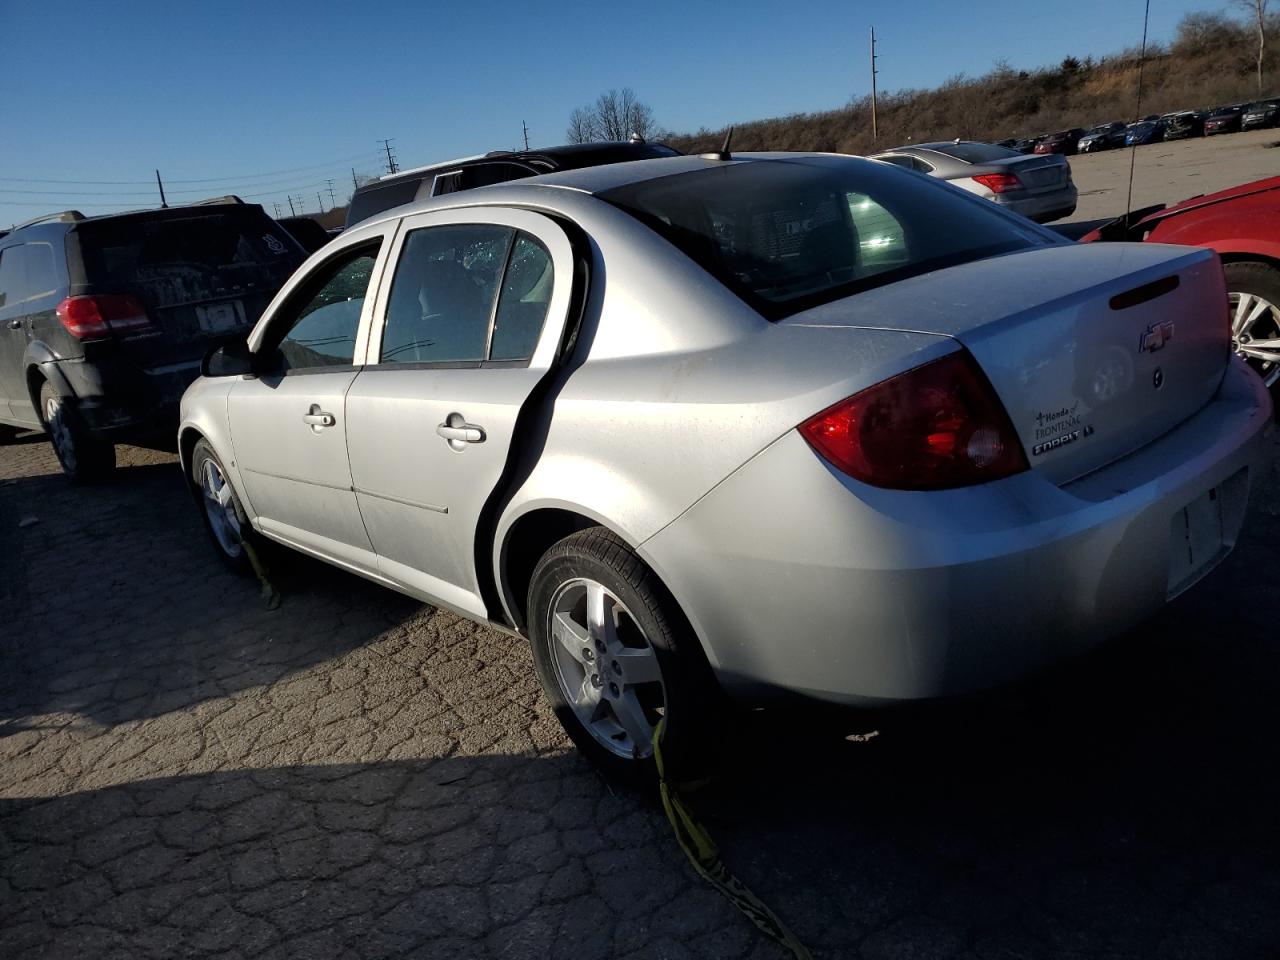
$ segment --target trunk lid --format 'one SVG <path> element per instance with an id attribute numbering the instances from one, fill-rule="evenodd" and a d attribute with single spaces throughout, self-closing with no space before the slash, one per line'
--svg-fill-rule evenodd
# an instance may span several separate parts
<path id="1" fill-rule="evenodd" d="M 283 283 L 305 257 L 299 245 L 256 205 L 227 204 L 207 207 L 177 208 L 85 221 L 74 232 L 84 282 L 74 292 L 97 294 L 130 294 L 144 304 L 151 325 L 114 335 L 126 354 L 146 370 L 200 359 L 213 342 L 233 334 L 247 334 Z"/>
<path id="2" fill-rule="evenodd" d="M 975 356 L 1007 409 L 1033 469 L 1057 483 L 1065 483 L 1097 469 L 1153 441 L 1201 409 L 1217 391 L 1229 361 L 1230 347 L 1225 281 L 1216 253 L 1197 248 L 1121 243 L 1101 245 L 1056 245 L 953 267 L 875 289 L 800 313 L 782 322 L 805 326 L 855 326 L 929 333 L 955 338 Z"/>
<path id="3" fill-rule="evenodd" d="M 1014 174 L 1022 181 L 1028 195 L 1050 192 L 1061 189 L 1071 182 L 1070 168 L 1066 158 L 1059 154 L 1045 154 L 1016 157 L 983 165 L 995 168 L 995 172 L 1006 172 Z"/>

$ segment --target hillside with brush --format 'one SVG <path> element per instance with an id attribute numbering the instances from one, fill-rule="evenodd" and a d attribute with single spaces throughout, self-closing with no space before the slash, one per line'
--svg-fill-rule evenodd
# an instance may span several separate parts
<path id="1" fill-rule="evenodd" d="M 1172 44 L 1148 46 L 1145 61 L 1137 48 L 1099 59 L 1068 57 L 1055 67 L 1020 72 L 1001 62 L 984 77 L 957 75 L 935 90 L 902 90 L 880 95 L 877 105 L 879 139 L 871 139 L 871 98 L 863 97 L 838 110 L 794 115 L 735 124 L 734 150 L 829 151 L 862 155 L 897 144 L 956 139 L 992 140 L 1039 135 L 1056 130 L 1135 118 L 1140 64 L 1143 75 L 1142 115 L 1203 108 L 1258 98 L 1256 59 L 1258 47 L 1257 25 L 1214 13 L 1195 13 L 1183 18 Z M 718 149 L 725 132 L 703 129 L 693 134 L 669 134 L 663 139 L 672 146 L 689 153 Z M 1280 16 L 1271 17 L 1265 64 L 1280 63 Z M 1264 74 L 1264 95 L 1280 95 L 1280 82 Z"/>

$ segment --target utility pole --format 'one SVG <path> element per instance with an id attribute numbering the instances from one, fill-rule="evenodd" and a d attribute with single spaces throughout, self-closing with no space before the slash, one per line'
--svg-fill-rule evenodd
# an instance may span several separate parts
<path id="1" fill-rule="evenodd" d="M 353 185 L 353 190 L 358 188 L 359 185 L 357 179 L 356 173 L 353 166 L 351 170 Z"/>
<path id="2" fill-rule="evenodd" d="M 524 148 L 527 152 L 529 149 L 529 140 L 527 123 L 522 120 Z"/>
<path id="3" fill-rule="evenodd" d="M 383 146 L 386 154 L 389 174 L 395 174 L 399 170 L 393 150 L 391 146 L 392 139 L 384 139 L 379 141 Z"/>
<path id="4" fill-rule="evenodd" d="M 870 29 L 870 53 L 871 75 L 871 113 L 873 142 L 878 137 L 877 114 L 877 87 L 876 78 L 877 72 L 876 62 L 877 58 L 875 50 L 876 44 L 874 25 Z"/>
<path id="5" fill-rule="evenodd" d="M 167 208 L 167 204 L 159 171 L 156 168 L 155 173 L 161 201 L 161 208 Z"/>
<path id="6" fill-rule="evenodd" d="M 318 213 L 323 213 L 323 205 L 320 192 L 317 190 Z"/>
<path id="7" fill-rule="evenodd" d="M 274 212 L 275 219 L 279 219 L 280 215 L 280 207 L 278 202 L 273 202 Z"/>
<path id="8" fill-rule="evenodd" d="M 296 210 L 294 210 L 293 199 L 291 195 L 287 197 L 290 208 L 291 216 L 296 216 Z"/>
<path id="9" fill-rule="evenodd" d="M 335 194 L 333 186 L 333 179 L 329 178 L 326 178 L 327 187 L 331 202 L 331 209 L 336 206 Z"/>

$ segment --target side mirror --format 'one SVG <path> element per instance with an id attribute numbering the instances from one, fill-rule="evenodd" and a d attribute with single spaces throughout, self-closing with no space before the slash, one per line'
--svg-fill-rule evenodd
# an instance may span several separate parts
<path id="1" fill-rule="evenodd" d="M 200 371 L 202 377 L 218 377 L 251 375 L 255 373 L 253 357 L 248 348 L 246 340 L 235 340 L 217 346 L 209 350 L 202 359 Z"/>

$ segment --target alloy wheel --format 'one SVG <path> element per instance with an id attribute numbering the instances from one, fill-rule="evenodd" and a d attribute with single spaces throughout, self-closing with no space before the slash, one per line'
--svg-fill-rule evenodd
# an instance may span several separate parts
<path id="1" fill-rule="evenodd" d="M 241 527 L 230 486 L 216 461 L 207 457 L 202 463 L 200 471 L 202 500 L 215 540 L 227 556 L 233 559 L 238 558 L 243 551 Z"/>
<path id="2" fill-rule="evenodd" d="M 1262 377 L 1268 387 L 1274 386 L 1280 379 L 1280 312 L 1276 305 L 1257 295 L 1241 291 L 1229 293 L 1232 318 L 1232 349 L 1249 363 Z"/>
<path id="3" fill-rule="evenodd" d="M 624 603 L 601 583 L 588 579 L 574 579 L 561 584 L 550 603 L 547 628 L 555 672 L 561 691 L 583 726 L 597 742 L 616 755 L 629 759 L 642 759 L 652 754 L 652 734 L 666 710 L 665 690 L 656 654 L 638 623 Z"/>

